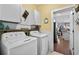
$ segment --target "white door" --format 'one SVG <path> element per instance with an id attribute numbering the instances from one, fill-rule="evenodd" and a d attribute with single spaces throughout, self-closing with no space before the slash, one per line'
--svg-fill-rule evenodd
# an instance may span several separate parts
<path id="1" fill-rule="evenodd" d="M 74 16 L 74 53 L 75 55 L 79 55 L 79 23 L 78 25 L 79 21 L 78 18 L 79 20 L 79 11 L 77 14 L 75 11 Z"/>
<path id="2" fill-rule="evenodd" d="M 70 12 L 70 49 L 72 54 L 74 54 L 74 19 L 73 8 Z"/>

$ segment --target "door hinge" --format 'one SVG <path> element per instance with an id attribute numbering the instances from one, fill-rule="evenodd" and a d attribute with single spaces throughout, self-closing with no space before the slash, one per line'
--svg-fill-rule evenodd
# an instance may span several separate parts
<path id="1" fill-rule="evenodd" d="M 71 14 L 74 15 L 74 13 Z"/>
<path id="2" fill-rule="evenodd" d="M 74 48 L 72 48 L 73 53 L 72 53 L 74 56 Z"/>
<path id="3" fill-rule="evenodd" d="M 71 49 L 74 50 L 74 48 Z"/>
<path id="4" fill-rule="evenodd" d="M 74 29 L 72 32 L 74 33 Z"/>

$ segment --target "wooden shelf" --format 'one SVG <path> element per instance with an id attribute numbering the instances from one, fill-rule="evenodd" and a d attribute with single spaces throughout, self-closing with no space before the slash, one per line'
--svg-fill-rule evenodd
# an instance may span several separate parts
<path id="1" fill-rule="evenodd" d="M 10 21 L 0 20 L 0 22 L 12 23 L 19 24 L 19 22 L 14 22 Z"/>
<path id="2" fill-rule="evenodd" d="M 9 30 L 0 30 L 0 32 L 15 32 L 24 31 L 25 32 L 34 31 L 36 29 L 29 29 L 31 30 L 27 29 L 11 29 Z"/>

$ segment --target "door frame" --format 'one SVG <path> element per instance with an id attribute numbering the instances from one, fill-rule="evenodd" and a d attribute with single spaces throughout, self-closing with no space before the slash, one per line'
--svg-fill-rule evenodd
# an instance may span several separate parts
<path id="1" fill-rule="evenodd" d="M 53 21 L 54 17 L 53 19 L 53 13 L 57 11 L 63 10 L 68 8 L 72 8 L 72 10 L 75 6 L 75 4 L 67 6 L 65 6 L 65 7 L 52 10 L 51 11 L 51 33 L 53 41 L 52 43 L 53 45 L 53 52 L 54 50 L 54 33 L 53 35 L 54 31 L 53 33 L 54 27 L 53 28 L 54 19 Z M 73 48 L 71 49 L 74 49 L 74 45 L 73 43 Z M 74 54 L 74 51 L 71 53 Z M 72 13 L 74 12 L 73 10 Z M 73 40 L 74 42 L 74 37 Z M 73 28 L 74 28 L 74 27 L 73 26 Z"/>

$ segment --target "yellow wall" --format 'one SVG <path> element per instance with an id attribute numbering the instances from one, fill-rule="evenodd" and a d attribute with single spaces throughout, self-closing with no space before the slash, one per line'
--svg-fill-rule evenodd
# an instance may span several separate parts
<path id="1" fill-rule="evenodd" d="M 34 4 L 22 4 L 22 7 L 25 9 L 29 9 L 33 10 L 36 9 L 36 5 Z"/>
<path id="2" fill-rule="evenodd" d="M 51 11 L 54 9 L 62 8 L 66 6 L 68 6 L 68 4 L 43 4 L 45 5 L 41 4 L 43 5 L 38 5 L 37 9 L 40 11 L 41 15 L 41 19 L 42 23 L 41 24 L 41 30 L 44 30 L 51 31 L 51 21 L 50 23 L 51 17 Z M 45 18 L 48 18 L 49 23 L 48 24 L 44 24 L 44 22 L 43 22 Z"/>
<path id="3" fill-rule="evenodd" d="M 37 4 L 39 5 L 33 4 L 24 4 L 21 6 L 25 9 L 29 9 L 34 10 L 35 9 L 39 10 L 39 11 L 41 15 L 40 14 L 41 18 L 41 30 L 43 31 L 44 30 L 51 31 L 51 21 L 50 23 L 51 17 L 51 11 L 54 9 L 62 8 L 69 5 L 70 4 Z M 48 24 L 44 24 L 44 19 L 47 18 L 48 18 L 48 22 L 49 20 Z"/>

